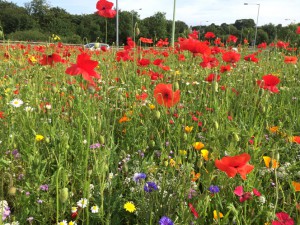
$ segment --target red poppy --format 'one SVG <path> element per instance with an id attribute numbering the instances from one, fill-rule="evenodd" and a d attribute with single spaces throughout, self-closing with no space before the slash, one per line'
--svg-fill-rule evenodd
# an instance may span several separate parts
<path id="1" fill-rule="evenodd" d="M 152 39 L 144 38 L 145 37 L 140 37 L 140 41 L 143 43 L 152 44 L 153 42 L 153 40 Z"/>
<path id="2" fill-rule="evenodd" d="M 296 34 L 300 34 L 300 26 L 298 26 L 296 30 Z"/>
<path id="3" fill-rule="evenodd" d="M 203 60 L 200 64 L 201 67 L 203 68 L 207 68 L 212 69 L 210 68 L 217 67 L 219 64 L 219 62 L 217 58 L 213 57 L 205 57 L 204 55 Z"/>
<path id="4" fill-rule="evenodd" d="M 193 30 L 192 33 L 188 34 L 188 37 L 192 39 L 198 39 L 198 37 L 199 31 Z"/>
<path id="5" fill-rule="evenodd" d="M 170 107 L 171 107 L 178 103 L 180 99 L 180 90 L 173 92 L 172 88 L 172 84 L 165 84 L 161 83 L 157 85 L 154 90 L 154 97 L 156 100 L 158 104 L 163 105 L 169 108 Z"/>
<path id="6" fill-rule="evenodd" d="M 183 54 L 179 54 L 178 56 L 178 60 L 181 61 L 185 61 L 185 56 Z"/>
<path id="7" fill-rule="evenodd" d="M 165 40 L 160 39 L 157 43 L 156 46 L 159 47 L 168 46 L 169 45 L 168 38 L 163 39 Z"/>
<path id="8" fill-rule="evenodd" d="M 158 59 L 160 58 L 156 59 L 152 62 L 152 64 L 157 66 L 162 65 L 162 63 L 165 61 L 162 59 Z"/>
<path id="9" fill-rule="evenodd" d="M 202 42 L 198 40 L 190 38 L 188 39 L 180 39 L 178 42 L 180 46 L 180 50 L 187 50 L 193 53 L 194 55 L 201 54 L 205 56 L 209 56 L 211 53 L 211 51 L 209 47 L 206 42 Z"/>
<path id="10" fill-rule="evenodd" d="M 288 42 L 278 41 L 276 44 L 276 45 L 278 48 L 282 48 L 286 49 L 289 45 L 289 43 Z"/>
<path id="11" fill-rule="evenodd" d="M 223 61 L 230 63 L 235 63 L 239 61 L 241 56 L 240 55 L 240 54 L 234 51 L 227 51 L 229 52 L 224 52 L 222 56 Z"/>
<path id="12" fill-rule="evenodd" d="M 81 74 L 84 79 L 88 81 L 91 85 L 94 85 L 95 84 L 92 78 L 93 77 L 97 79 L 99 79 L 101 78 L 99 74 L 95 71 L 94 70 L 96 66 L 97 68 L 98 62 L 96 61 L 91 60 L 89 55 L 86 53 L 81 53 L 81 54 L 77 56 L 77 63 L 72 65 L 66 69 L 65 73 L 66 73 L 72 76 L 80 75 Z"/>
<path id="13" fill-rule="evenodd" d="M 257 46 L 257 48 L 266 49 L 267 45 L 267 43 L 265 42 L 261 43 Z"/>
<path id="14" fill-rule="evenodd" d="M 278 93 L 279 91 L 277 87 L 276 86 L 280 81 L 281 80 L 277 77 L 271 74 L 269 74 L 262 77 L 263 80 L 258 80 L 257 83 L 258 84 L 260 88 L 266 89 L 274 93 Z"/>
<path id="15" fill-rule="evenodd" d="M 52 66 L 55 64 L 53 63 L 61 62 L 62 60 L 60 56 L 61 55 L 59 55 L 55 53 L 51 54 L 53 55 L 46 55 L 44 54 L 42 59 L 40 60 L 40 64 L 43 65 L 48 65 Z"/>
<path id="16" fill-rule="evenodd" d="M 236 43 L 238 39 L 237 37 L 233 35 L 229 35 L 226 41 L 227 42 L 231 42 Z"/>
<path id="17" fill-rule="evenodd" d="M 290 215 L 284 212 L 278 212 L 280 213 L 276 213 L 276 217 L 279 219 L 277 220 L 272 221 L 272 225 L 294 225 L 294 220 L 289 216 Z"/>
<path id="18" fill-rule="evenodd" d="M 188 205 L 195 218 L 199 218 L 199 215 L 196 210 L 190 202 Z"/>
<path id="19" fill-rule="evenodd" d="M 205 37 L 207 39 L 211 39 L 216 37 L 214 33 L 212 32 L 206 32 Z"/>
<path id="20" fill-rule="evenodd" d="M 143 92 L 143 93 L 139 95 L 140 94 L 136 94 L 136 99 L 139 100 L 143 101 L 147 99 L 148 95 L 147 93 Z"/>
<path id="21" fill-rule="evenodd" d="M 298 59 L 297 58 L 296 56 L 285 56 L 284 61 L 285 63 L 290 64 L 296 64 Z"/>
<path id="22" fill-rule="evenodd" d="M 129 55 L 129 51 L 118 51 L 116 54 L 116 59 L 118 62 L 122 60 L 123 61 L 133 60 L 131 59 L 133 58 Z"/>
<path id="23" fill-rule="evenodd" d="M 139 60 L 138 63 L 139 66 L 148 66 L 150 64 L 150 60 L 148 59 L 143 58 Z"/>
<path id="24" fill-rule="evenodd" d="M 205 79 L 205 81 L 210 82 L 214 81 L 218 82 L 220 79 L 221 78 L 220 75 L 212 74 L 208 75 Z"/>
<path id="25" fill-rule="evenodd" d="M 216 38 L 214 42 L 215 45 L 221 45 L 222 43 L 220 38 Z"/>
<path id="26" fill-rule="evenodd" d="M 0 111 L 0 119 L 4 119 L 5 118 L 4 113 L 5 112 Z"/>
<path id="27" fill-rule="evenodd" d="M 244 60 L 249 61 L 251 61 L 257 63 L 258 61 L 258 57 L 257 59 L 255 53 L 251 54 L 250 54 L 244 57 Z"/>
<path id="28" fill-rule="evenodd" d="M 220 72 L 223 73 L 231 70 L 231 69 L 230 65 L 222 65 L 220 68 Z"/>
<path id="29" fill-rule="evenodd" d="M 116 15 L 116 10 L 114 10 L 112 9 L 113 5 L 113 3 L 106 0 L 99 0 L 96 5 L 97 11 L 98 9 L 97 14 L 99 15 L 106 18 L 114 18 Z"/>
<path id="30" fill-rule="evenodd" d="M 215 166 L 220 170 L 224 171 L 228 176 L 229 177 L 235 177 L 235 176 L 238 172 L 244 180 L 246 179 L 246 175 L 251 172 L 254 168 L 254 166 L 249 164 L 248 163 L 248 162 L 251 158 L 250 154 L 244 153 L 236 156 L 226 156 L 224 157 L 220 160 L 215 160 Z"/>

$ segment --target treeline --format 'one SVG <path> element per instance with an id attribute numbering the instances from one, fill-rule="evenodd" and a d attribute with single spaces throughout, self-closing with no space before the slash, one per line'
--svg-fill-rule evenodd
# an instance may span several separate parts
<path id="1" fill-rule="evenodd" d="M 107 34 L 107 43 L 113 45 L 116 39 L 116 19 L 108 19 L 101 17 L 95 13 L 80 15 L 73 15 L 58 7 L 51 7 L 46 0 L 36 0 L 26 3 L 24 7 L 17 6 L 16 4 L 4 0 L 0 0 L 0 39 L 3 38 L 12 40 L 33 41 L 53 41 L 53 34 L 59 36 L 62 42 L 77 44 L 96 41 L 105 42 Z M 172 21 L 166 19 L 165 13 L 158 12 L 151 16 L 141 20 L 137 11 L 123 11 L 119 10 L 119 41 L 120 45 L 125 44 L 127 37 L 133 37 L 134 27 L 138 28 L 139 37 L 143 37 L 152 38 L 154 42 L 160 39 L 168 38 L 171 40 Z M 208 31 L 213 32 L 225 42 L 229 34 L 236 35 L 239 39 L 238 43 L 242 43 L 245 37 L 250 43 L 254 41 L 255 33 L 255 22 L 251 19 L 242 19 L 236 20 L 234 24 L 228 24 L 224 23 L 219 26 L 213 23 L 208 26 L 198 26 L 190 27 L 182 21 L 176 21 L 175 37 L 186 37 L 192 30 L 196 30 L 200 32 L 200 38 L 204 39 L 204 34 Z M 269 25 L 258 26 L 256 43 L 266 42 L 270 43 L 278 40 L 287 41 L 300 44 L 298 35 L 295 32 L 297 24 L 291 24 L 285 27 L 281 25 L 267 24 Z M 1 29 L 4 35 L 2 35 Z"/>

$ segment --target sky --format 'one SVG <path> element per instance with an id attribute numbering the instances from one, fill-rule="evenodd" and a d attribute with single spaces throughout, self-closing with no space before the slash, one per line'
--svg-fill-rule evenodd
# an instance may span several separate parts
<path id="1" fill-rule="evenodd" d="M 300 0 L 216 0 L 176 0 L 176 13 L 175 19 L 185 22 L 188 26 L 194 26 L 198 25 L 205 26 L 209 25 L 213 23 L 219 25 L 223 23 L 232 24 L 237 20 L 242 19 L 252 19 L 257 23 L 257 15 L 258 17 L 258 26 L 259 26 L 271 23 L 276 25 L 281 24 L 285 26 L 292 23 L 300 23 Z M 173 16 L 173 12 L 174 0 L 110 0 L 116 7 L 116 1 L 118 1 L 118 6 L 120 10 L 127 11 L 137 11 L 141 19 L 152 16 L 157 12 L 165 12 L 167 20 L 172 20 Z M 45 0 L 52 7 L 59 7 L 64 9 L 71 14 L 90 14 L 95 12 L 97 0 Z M 7 1 L 15 3 L 19 6 L 24 6 L 24 3 L 32 1 L 30 0 L 9 0 Z M 248 5 L 244 5 L 244 3 L 248 3 Z"/>

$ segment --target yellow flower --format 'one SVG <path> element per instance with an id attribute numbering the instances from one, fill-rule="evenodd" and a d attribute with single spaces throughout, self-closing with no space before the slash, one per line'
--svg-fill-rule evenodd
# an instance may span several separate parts
<path id="1" fill-rule="evenodd" d="M 209 151 L 206 149 L 202 149 L 201 152 L 201 154 L 205 161 L 206 161 L 210 160 L 208 159 Z"/>
<path id="2" fill-rule="evenodd" d="M 271 133 L 276 133 L 279 129 L 279 127 L 277 126 L 272 126 L 274 127 L 270 127 L 269 130 Z"/>
<path id="3" fill-rule="evenodd" d="M 177 164 L 176 163 L 174 159 L 170 159 L 170 166 L 173 167 Z"/>
<path id="4" fill-rule="evenodd" d="M 42 141 L 44 138 L 44 136 L 38 134 L 35 136 L 35 140 L 38 142 Z"/>
<path id="5" fill-rule="evenodd" d="M 192 125 L 191 127 L 187 126 L 185 126 L 185 131 L 186 133 L 190 133 L 193 129 Z"/>
<path id="6" fill-rule="evenodd" d="M 155 108 L 155 105 L 151 104 L 149 104 L 149 108 L 152 110 L 156 109 Z"/>
<path id="7" fill-rule="evenodd" d="M 217 220 L 220 218 L 223 218 L 223 215 L 220 211 L 218 214 L 217 210 L 214 210 L 213 213 L 214 219 Z"/>
<path id="8" fill-rule="evenodd" d="M 187 155 L 187 151 L 185 150 L 179 150 L 179 154 L 183 156 Z"/>
<path id="9" fill-rule="evenodd" d="M 205 145 L 201 142 L 195 142 L 194 144 L 193 142 L 193 147 L 197 150 L 201 150 L 204 146 Z"/>
<path id="10" fill-rule="evenodd" d="M 124 209 L 129 212 L 132 213 L 136 211 L 136 208 L 134 204 L 132 203 L 134 202 L 126 202 L 124 205 Z"/>
<path id="11" fill-rule="evenodd" d="M 272 168 L 278 168 L 279 166 L 279 162 L 277 162 L 277 160 L 270 158 L 272 157 L 267 156 L 263 156 L 263 159 L 265 164 L 267 168 L 270 168 L 270 164 L 272 160 Z"/>

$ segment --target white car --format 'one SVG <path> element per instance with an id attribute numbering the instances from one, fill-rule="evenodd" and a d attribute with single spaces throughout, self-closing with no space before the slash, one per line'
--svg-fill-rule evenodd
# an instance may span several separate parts
<path id="1" fill-rule="evenodd" d="M 108 49 L 109 51 L 110 47 L 108 44 L 102 43 L 89 43 L 85 45 L 84 44 L 84 48 L 94 51 L 92 50 L 101 50 L 102 47 L 105 47 L 107 51 Z"/>

